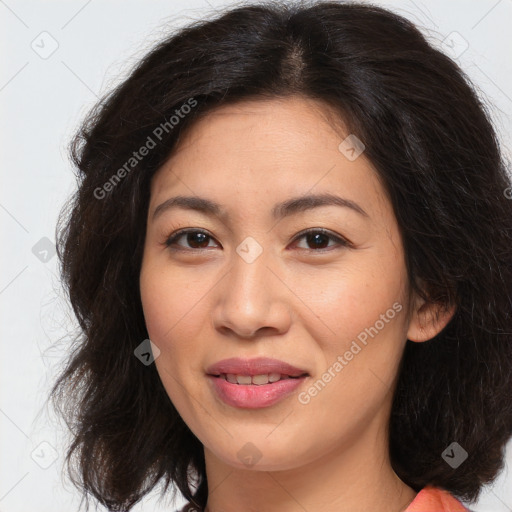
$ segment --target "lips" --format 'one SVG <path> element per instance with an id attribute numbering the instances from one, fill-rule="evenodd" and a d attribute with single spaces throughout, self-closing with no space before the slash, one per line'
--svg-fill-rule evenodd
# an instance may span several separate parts
<path id="1" fill-rule="evenodd" d="M 308 375 L 307 371 L 280 360 L 262 357 L 250 359 L 233 358 L 221 360 L 207 368 L 206 373 L 213 376 L 230 375 L 250 376 L 250 377 L 269 374 L 279 374 L 286 377 L 299 377 Z"/>
<path id="2" fill-rule="evenodd" d="M 224 403 L 232 407 L 250 409 L 257 409 L 271 406 L 278 403 L 295 392 L 302 385 L 309 376 L 307 371 L 280 360 L 265 358 L 246 359 L 233 358 L 220 361 L 207 368 L 207 377 L 214 393 Z"/>

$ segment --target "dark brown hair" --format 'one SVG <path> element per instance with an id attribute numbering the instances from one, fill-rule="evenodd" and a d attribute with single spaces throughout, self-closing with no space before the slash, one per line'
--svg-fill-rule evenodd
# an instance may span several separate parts
<path id="1" fill-rule="evenodd" d="M 385 9 L 366 3 L 317 2 L 306 4 L 270 2 L 232 8 L 212 19 L 193 23 L 155 46 L 135 67 L 128 78 L 94 107 L 73 140 L 70 153 L 77 170 L 78 189 L 62 211 L 56 231 L 62 277 L 81 331 L 74 341 L 67 364 L 50 395 L 72 431 L 73 441 L 67 454 L 68 470 L 88 502 L 90 495 L 113 511 L 128 510 L 163 479 L 165 491 L 173 482 L 186 498 L 203 508 L 208 496 L 203 447 L 178 414 L 162 384 L 154 364 L 145 366 L 134 355 L 134 349 L 148 336 L 141 307 L 139 280 L 151 179 L 188 128 L 215 107 L 246 99 L 300 95 L 322 101 L 366 146 L 365 155 L 375 166 L 390 198 L 403 239 L 410 286 L 428 301 L 456 306 L 455 316 L 436 338 L 423 343 L 406 342 L 391 413 L 389 447 L 393 469 L 403 481 L 417 491 L 428 484 L 444 488 L 463 500 L 474 501 L 483 485 L 492 481 L 503 466 L 504 446 L 512 434 L 512 202 L 505 195 L 511 184 L 490 115 L 469 79 L 452 59 L 430 45 L 412 22 Z M 455 440 L 469 453 L 466 461 L 454 470 L 440 454 Z M 151 138 L 155 144 L 144 157 L 130 160 Z"/>

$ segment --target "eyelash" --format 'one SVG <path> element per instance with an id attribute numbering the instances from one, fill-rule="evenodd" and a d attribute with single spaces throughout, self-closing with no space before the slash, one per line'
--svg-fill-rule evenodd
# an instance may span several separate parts
<path id="1" fill-rule="evenodd" d="M 205 235 L 210 239 L 215 240 L 208 232 L 200 229 L 190 228 L 185 228 L 179 230 L 167 237 L 166 241 L 163 243 L 170 249 L 178 251 L 200 251 L 209 249 L 207 248 L 202 248 L 198 249 L 194 248 L 175 248 L 171 246 L 184 235 L 191 233 L 200 233 Z M 337 242 L 338 246 L 345 247 L 353 247 L 352 243 L 346 239 L 327 230 L 322 228 L 311 228 L 297 234 L 293 241 L 293 243 L 299 240 L 309 234 L 322 234 L 327 236 L 336 242 Z M 313 252 L 323 252 L 332 250 L 333 246 L 332 247 L 317 249 L 308 249 L 300 248 L 301 250 L 305 250 Z"/>

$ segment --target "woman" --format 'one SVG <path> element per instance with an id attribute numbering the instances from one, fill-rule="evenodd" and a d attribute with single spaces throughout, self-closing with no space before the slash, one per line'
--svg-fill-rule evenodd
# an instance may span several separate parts
<path id="1" fill-rule="evenodd" d="M 93 110 L 75 139 L 71 152 L 79 172 L 79 187 L 59 225 L 58 251 L 71 302 L 83 332 L 51 395 L 73 426 L 74 441 L 68 452 L 69 472 L 75 484 L 110 510 L 129 510 L 163 478 L 165 491 L 172 482 L 189 502 L 183 510 L 226 511 L 462 511 L 502 469 L 504 446 L 512 434 L 512 314 L 512 220 L 511 185 L 492 123 L 467 78 L 453 61 L 429 45 L 412 23 L 384 9 L 366 4 L 319 2 L 306 6 L 271 2 L 236 8 L 174 34 L 151 51 L 124 82 Z"/>

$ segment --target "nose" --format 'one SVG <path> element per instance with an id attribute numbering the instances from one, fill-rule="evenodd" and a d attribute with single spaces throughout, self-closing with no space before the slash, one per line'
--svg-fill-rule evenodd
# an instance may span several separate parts
<path id="1" fill-rule="evenodd" d="M 290 307 L 290 291 L 280 278 L 275 270 L 270 268 L 269 261 L 264 251 L 256 260 L 249 263 L 236 253 L 233 258 L 233 263 L 229 272 L 224 278 L 216 289 L 215 306 L 213 312 L 213 323 L 216 329 L 226 335 L 230 335 L 242 338 L 253 338 L 258 336 L 284 334 L 290 327 L 291 320 Z"/>

